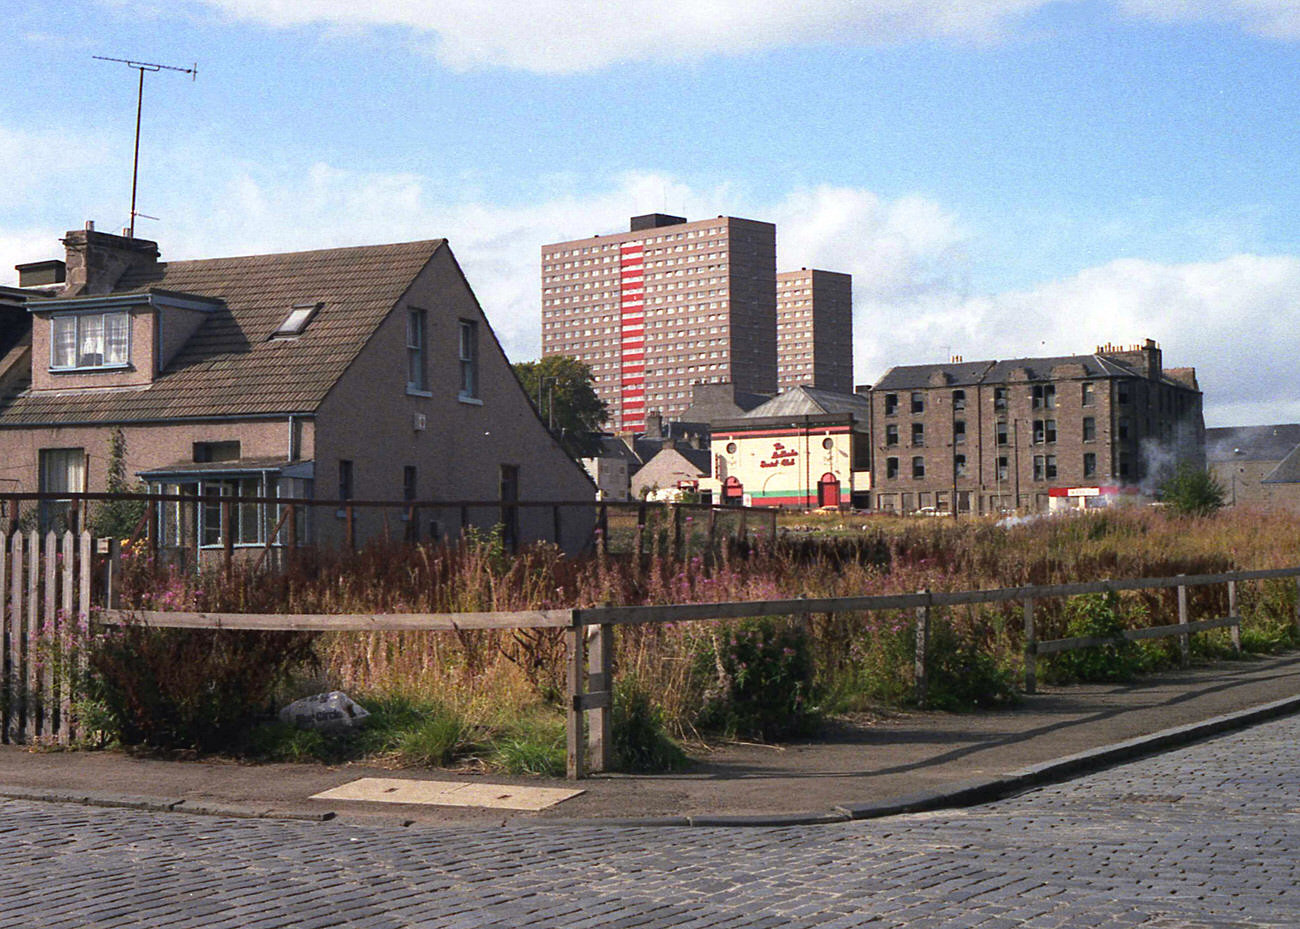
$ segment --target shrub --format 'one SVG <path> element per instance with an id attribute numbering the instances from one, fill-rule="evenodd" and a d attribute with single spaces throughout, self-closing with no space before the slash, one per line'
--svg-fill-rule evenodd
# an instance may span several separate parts
<path id="1" fill-rule="evenodd" d="M 109 629 L 88 649 L 87 695 L 103 707 L 103 724 L 122 744 L 209 751 L 234 749 L 245 739 L 256 717 L 270 708 L 271 699 L 295 671 L 313 662 L 314 633 L 150 629 L 136 624 Z"/>
<path id="2" fill-rule="evenodd" d="M 1000 665 L 996 658 L 977 643 L 959 635 L 947 623 L 939 623 L 933 628 L 927 656 L 928 687 L 926 704 L 929 708 L 952 711 L 966 711 L 978 708 L 997 708 L 1010 706 L 1018 700 L 1014 671 Z"/>
<path id="3" fill-rule="evenodd" d="M 1210 472 L 1194 468 L 1186 464 L 1180 464 L 1174 472 L 1161 486 L 1159 490 L 1161 500 L 1173 507 L 1180 515 L 1199 516 L 1209 516 L 1224 506 L 1226 494 L 1223 487 Z"/>
<path id="4" fill-rule="evenodd" d="M 631 772 L 654 772 L 678 770 L 686 765 L 687 758 L 680 746 L 667 735 L 662 708 L 657 705 L 648 689 L 633 675 L 619 681 L 615 686 L 614 703 L 611 720 L 613 765 L 619 770 Z"/>
<path id="5" fill-rule="evenodd" d="M 696 657 L 697 666 L 705 675 L 712 671 L 713 685 L 707 690 L 699 719 L 700 726 L 735 736 L 769 740 L 807 733 L 816 726 L 817 715 L 810 702 L 813 665 L 807 632 L 801 623 L 768 618 L 742 621 L 703 640 L 708 643 Z"/>
<path id="6" fill-rule="evenodd" d="M 1144 652 L 1135 644 L 1122 636 L 1126 624 L 1118 595 L 1111 592 L 1072 598 L 1067 605 L 1066 637 L 1105 637 L 1112 640 L 1109 644 L 1062 652 L 1049 658 L 1044 666 L 1044 679 L 1054 682 L 1120 682 L 1129 680 L 1144 667 Z"/>

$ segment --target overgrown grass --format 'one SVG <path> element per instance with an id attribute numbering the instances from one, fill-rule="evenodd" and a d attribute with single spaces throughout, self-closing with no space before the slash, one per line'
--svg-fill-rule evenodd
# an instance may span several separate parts
<path id="1" fill-rule="evenodd" d="M 956 590 L 1279 567 L 1300 563 L 1300 535 L 1285 514 L 1237 511 L 1196 519 L 1138 508 L 1030 521 L 1007 529 L 986 521 L 912 520 L 883 517 L 803 516 L 805 530 L 674 560 L 666 532 L 652 533 L 644 556 L 570 557 L 547 545 L 508 558 L 490 535 L 461 546 L 373 544 L 358 553 L 306 552 L 284 572 L 180 575 L 137 557 L 126 571 L 126 602 L 130 607 L 302 613 L 503 610 L 861 595 Z M 618 627 L 614 662 L 625 700 L 630 680 L 644 706 L 618 723 L 638 729 L 637 743 L 653 756 L 658 737 L 691 738 L 705 731 L 774 737 L 807 728 L 800 716 L 908 702 L 913 688 L 914 618 L 902 612 L 807 616 L 793 645 L 781 623 L 764 625 L 752 640 L 721 624 L 702 622 Z M 563 640 L 559 630 L 439 633 L 348 633 L 320 637 L 316 650 L 321 684 L 346 690 L 378 707 L 374 726 L 348 749 L 399 764 L 480 764 L 519 772 L 562 769 Z M 1009 704 L 1022 669 L 1023 630 L 1018 603 L 936 610 L 930 693 L 937 704 L 954 709 Z M 1289 581 L 1239 585 L 1243 648 L 1262 653 L 1295 646 L 1295 584 Z M 1125 593 L 1116 607 L 1122 625 L 1163 624 L 1177 620 L 1174 590 Z M 1040 599 L 1035 609 L 1040 640 L 1077 634 L 1081 605 Z M 1120 662 L 1123 675 L 1176 661 L 1176 642 L 1143 643 Z M 337 757 L 308 736 L 283 732 L 271 739 L 276 757 Z M 1193 618 L 1226 614 L 1227 594 L 1221 585 L 1189 590 Z M 1230 650 L 1225 632 L 1195 636 L 1194 655 L 1215 658 Z M 791 697 L 761 708 L 761 697 L 788 682 Z M 741 718 L 757 706 L 757 719 Z"/>

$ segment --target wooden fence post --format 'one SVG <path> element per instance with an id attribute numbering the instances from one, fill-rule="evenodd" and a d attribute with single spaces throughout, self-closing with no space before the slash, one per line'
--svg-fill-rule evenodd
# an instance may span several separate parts
<path id="1" fill-rule="evenodd" d="M 1024 641 L 1024 689 L 1027 694 L 1036 694 L 1036 666 L 1038 646 L 1036 634 L 1034 615 L 1034 598 L 1026 598 L 1023 603 Z"/>
<path id="2" fill-rule="evenodd" d="M 1235 653 L 1240 654 L 1241 650 L 1240 627 L 1240 618 L 1238 614 L 1237 593 L 1236 581 L 1228 581 L 1228 616 L 1234 620 L 1233 625 L 1229 627 L 1233 646 Z"/>
<path id="3" fill-rule="evenodd" d="M 584 755 L 585 743 L 583 730 L 584 714 L 582 707 L 583 687 L 586 670 L 585 653 L 586 638 L 584 627 L 580 625 L 579 612 L 575 610 L 571 614 L 573 618 L 565 633 L 567 656 L 567 685 L 568 697 L 566 709 L 566 774 L 569 779 L 579 779 L 585 775 Z"/>
<path id="4" fill-rule="evenodd" d="M 0 671 L 6 666 L 10 659 L 8 645 L 10 641 L 8 620 L 9 616 L 8 572 L 7 570 L 9 537 L 8 533 L 0 532 Z M 13 711 L 9 699 L 2 700 L 4 718 L 0 726 L 0 734 L 8 741 L 10 716 Z M 0 692 L 7 694 L 9 681 L 0 681 Z"/>
<path id="5" fill-rule="evenodd" d="M 22 661 L 24 652 L 23 593 L 24 537 L 21 532 L 14 531 L 11 538 L 10 585 L 9 647 L 8 651 L 9 667 L 9 724 L 7 732 L 10 744 L 23 741 L 26 704 Z"/>
<path id="6" fill-rule="evenodd" d="M 706 551 L 711 558 L 714 552 L 717 514 L 716 507 L 711 504 L 709 508 L 707 522 L 707 534 Z"/>
<path id="7" fill-rule="evenodd" d="M 643 498 L 638 506 L 637 512 L 636 531 L 636 554 L 639 556 L 643 554 L 643 542 L 646 525 L 647 513 L 647 505 Z"/>
<path id="8" fill-rule="evenodd" d="M 120 605 L 120 584 L 121 558 L 120 541 L 114 537 L 108 540 L 108 549 L 105 573 L 105 608 L 110 609 L 118 609 Z"/>
<path id="9" fill-rule="evenodd" d="M 1296 597 L 1294 615 L 1295 627 L 1297 635 L 1300 636 L 1300 576 L 1295 577 Z"/>
<path id="10" fill-rule="evenodd" d="M 602 502 L 599 509 L 599 522 L 598 529 L 600 534 L 598 548 L 601 555 L 608 555 L 609 533 L 608 504 Z"/>
<path id="11" fill-rule="evenodd" d="M 588 710 L 587 747 L 589 751 L 589 771 L 600 772 L 608 769 L 612 761 L 610 754 L 612 743 L 611 717 L 613 686 L 613 626 L 607 624 L 586 627 L 589 671 L 587 678 L 587 693 L 593 695 L 608 694 L 609 705 L 595 706 Z"/>
<path id="12" fill-rule="evenodd" d="M 925 604 L 916 608 L 916 640 L 915 644 L 914 693 L 918 707 L 925 708 L 928 692 L 927 654 L 930 634 L 931 610 L 931 596 L 928 589 L 921 589 L 918 593 L 925 595 Z"/>
<path id="13" fill-rule="evenodd" d="M 347 551 L 352 552 L 356 551 L 355 519 L 353 506 L 350 504 L 345 505 L 345 544 Z"/>
<path id="14" fill-rule="evenodd" d="M 560 506 L 556 505 L 552 507 L 553 540 L 556 545 L 560 546 L 562 542 L 562 534 L 561 511 Z"/>
<path id="15" fill-rule="evenodd" d="M 58 643 L 59 657 L 53 668 L 60 674 L 57 683 L 59 699 L 58 728 L 57 733 L 59 744 L 68 745 L 71 739 L 71 695 L 70 690 L 73 677 L 69 663 L 74 650 L 74 632 L 76 628 L 75 574 L 76 562 L 76 538 L 73 532 L 65 531 L 62 540 L 62 559 L 60 575 L 60 609 L 57 619 L 56 639 Z"/>
<path id="16" fill-rule="evenodd" d="M 681 560 L 683 552 L 683 532 L 682 511 L 680 505 L 675 503 L 669 505 L 672 516 L 673 528 L 673 546 L 672 553 L 675 560 Z"/>
<path id="17" fill-rule="evenodd" d="M 1186 629 L 1189 620 L 1188 613 L 1188 600 L 1187 587 L 1181 584 L 1177 587 L 1178 595 L 1178 624 L 1183 628 L 1178 637 L 1180 649 L 1180 663 L 1184 668 L 1190 664 L 1190 634 Z M 1177 577 L 1184 577 L 1181 573 Z"/>
<path id="18" fill-rule="evenodd" d="M 39 575 L 40 569 L 40 537 L 37 529 L 30 529 L 28 537 L 27 552 L 28 564 L 26 604 L 27 608 L 27 621 L 24 646 L 26 666 L 27 710 L 26 733 L 30 736 L 37 734 L 35 727 L 37 708 L 35 701 L 39 699 L 37 662 L 34 654 L 40 619 Z"/>

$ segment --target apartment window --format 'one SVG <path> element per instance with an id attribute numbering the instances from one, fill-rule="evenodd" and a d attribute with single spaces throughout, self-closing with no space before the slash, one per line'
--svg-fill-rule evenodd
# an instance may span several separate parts
<path id="1" fill-rule="evenodd" d="M 1094 403 L 1094 386 L 1091 382 L 1086 382 L 1081 385 L 1081 402 L 1082 406 L 1092 406 Z"/>
<path id="2" fill-rule="evenodd" d="M 1096 454 L 1091 452 L 1083 454 L 1083 473 L 1084 477 L 1094 477 L 1096 474 Z"/>
<path id="3" fill-rule="evenodd" d="M 924 479 L 925 475 L 925 466 L 924 457 L 917 456 L 912 458 L 912 477 L 917 480 Z"/>
<path id="4" fill-rule="evenodd" d="M 1005 387 L 995 387 L 993 392 L 994 406 L 994 410 L 1007 410 L 1009 389 Z"/>
<path id="5" fill-rule="evenodd" d="M 1130 473 L 1130 462 L 1128 453 L 1121 452 L 1119 456 L 1118 466 L 1120 478 L 1127 478 Z"/>
<path id="6" fill-rule="evenodd" d="M 352 460 L 340 459 L 338 463 L 338 499 L 343 502 L 354 497 L 354 468 Z"/>
<path id="7" fill-rule="evenodd" d="M 1008 458 L 1005 456 L 999 456 L 996 460 L 996 479 L 999 481 L 1004 481 L 1008 479 L 1009 471 Z"/>
<path id="8" fill-rule="evenodd" d="M 51 353 L 50 367 L 55 370 L 68 369 L 125 367 L 129 364 L 130 334 L 130 315 L 125 312 L 57 316 L 52 318 Z"/>
<path id="9" fill-rule="evenodd" d="M 898 395 L 893 393 L 889 393 L 884 395 L 884 413 L 888 416 L 895 415 L 898 410 Z"/>
<path id="10" fill-rule="evenodd" d="M 911 397 L 911 412 L 914 414 L 920 414 L 924 412 L 925 404 L 923 392 L 912 392 Z"/>
<path id="11" fill-rule="evenodd" d="M 966 477 L 966 455 L 956 455 L 954 458 L 954 477 Z"/>
<path id="12" fill-rule="evenodd" d="M 953 423 L 954 439 L 954 444 L 963 444 L 966 440 L 966 424 L 963 420 L 958 420 Z"/>
<path id="13" fill-rule="evenodd" d="M 460 383 L 459 395 L 461 399 L 478 399 L 478 350 L 477 325 L 475 321 L 460 320 L 459 325 L 459 349 Z"/>
<path id="14" fill-rule="evenodd" d="M 42 493 L 79 492 L 83 491 L 85 455 L 83 448 L 54 448 L 39 450 L 39 480 L 38 489 Z M 70 528 L 76 506 L 71 500 L 42 500 L 39 507 L 40 528 L 43 532 L 58 528 Z"/>
<path id="15" fill-rule="evenodd" d="M 1047 455 L 1045 458 L 1045 475 L 1046 479 L 1051 480 L 1057 478 L 1057 460 L 1055 455 Z"/>
<path id="16" fill-rule="evenodd" d="M 1082 441 L 1089 442 L 1095 441 L 1096 435 L 1095 418 L 1091 417 L 1084 417 L 1082 421 Z"/>
<path id="17" fill-rule="evenodd" d="M 1043 481 L 1045 478 L 1045 456 L 1039 456 L 1033 457 L 1033 481 Z"/>
<path id="18" fill-rule="evenodd" d="M 426 359 L 426 324 L 427 320 L 426 311 L 422 309 L 410 309 L 408 313 L 406 333 L 407 375 L 407 390 L 427 391 Z"/>
<path id="19" fill-rule="evenodd" d="M 1055 443 L 1057 440 L 1057 424 L 1055 419 L 1048 419 L 1044 421 L 1044 441 L 1047 443 Z"/>
<path id="20" fill-rule="evenodd" d="M 911 446 L 918 447 L 924 446 L 925 442 L 924 431 L 924 423 L 913 423 L 911 427 Z"/>
<path id="21" fill-rule="evenodd" d="M 1032 428 L 1032 444 L 1044 444 L 1045 440 L 1045 420 L 1038 419 L 1033 421 Z"/>
<path id="22" fill-rule="evenodd" d="M 1128 404 L 1130 397 L 1130 390 L 1128 382 L 1122 380 L 1117 382 L 1116 390 L 1117 394 L 1117 402 L 1120 404 Z"/>
<path id="23" fill-rule="evenodd" d="M 899 432 L 897 424 L 887 424 L 885 431 L 885 444 L 890 447 L 899 445 Z"/>
<path id="24" fill-rule="evenodd" d="M 1056 404 L 1055 401 L 1055 385 L 1037 385 L 1032 388 L 1032 405 L 1034 409 L 1054 409 Z"/>
<path id="25" fill-rule="evenodd" d="M 1129 419 L 1126 417 L 1119 417 L 1117 424 L 1117 436 L 1120 441 L 1126 441 L 1129 437 Z"/>
<path id="26" fill-rule="evenodd" d="M 899 459 L 896 457 L 890 457 L 886 459 L 886 477 L 889 479 L 896 479 L 899 474 Z"/>
<path id="27" fill-rule="evenodd" d="M 1000 421 L 996 423 L 995 429 L 996 443 L 999 446 L 1005 446 L 1009 444 L 1008 439 L 1008 424 L 1004 421 Z"/>
<path id="28" fill-rule="evenodd" d="M 953 390 L 952 397 L 953 407 L 954 411 L 964 411 L 966 406 L 965 390 Z"/>

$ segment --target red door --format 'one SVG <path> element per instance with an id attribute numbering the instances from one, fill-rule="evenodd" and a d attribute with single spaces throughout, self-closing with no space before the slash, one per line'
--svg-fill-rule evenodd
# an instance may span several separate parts
<path id="1" fill-rule="evenodd" d="M 834 474 L 828 472 L 823 475 L 819 481 L 818 488 L 818 507 L 840 507 L 840 482 Z"/>

